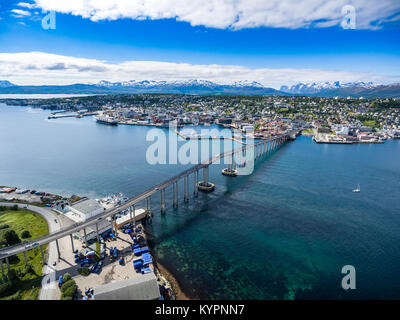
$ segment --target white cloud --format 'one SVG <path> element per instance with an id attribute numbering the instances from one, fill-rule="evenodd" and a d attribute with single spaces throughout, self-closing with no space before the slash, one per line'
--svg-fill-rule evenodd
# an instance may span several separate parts
<path id="1" fill-rule="evenodd" d="M 14 9 L 10 11 L 15 14 L 12 16 L 20 18 L 21 17 L 27 17 L 31 15 L 31 13 L 29 11 L 17 9 Z"/>
<path id="2" fill-rule="evenodd" d="M 35 7 L 35 5 L 31 3 L 21 2 L 16 5 L 20 7 L 24 7 L 30 9 L 31 9 Z"/>
<path id="3" fill-rule="evenodd" d="M 61 0 L 34 0 L 38 7 L 49 10 L 80 16 L 96 21 L 103 20 L 114 20 L 122 18 L 141 19 L 160 19 L 171 18 L 187 22 L 194 26 L 204 25 L 203 26 L 223 29 L 228 28 L 235 29 L 261 27 L 260 26 L 280 28 L 327 27 L 334 25 L 339 25 L 342 18 L 341 8 L 345 5 L 351 5 L 355 7 L 357 16 L 357 28 L 364 29 L 375 29 L 385 22 L 389 21 L 393 15 L 400 12 L 400 0 L 263 0 L 127 0 L 71 0 L 67 1 Z"/>
<path id="4" fill-rule="evenodd" d="M 197 65 L 185 63 L 176 63 L 152 61 L 128 61 L 116 64 L 98 60 L 73 57 L 37 52 L 26 52 L 22 53 L 0 53 L 0 79 L 5 79 L 20 85 L 64 84 L 83 83 L 95 83 L 101 80 L 116 81 L 139 80 L 182 80 L 195 79 L 208 80 L 220 83 L 230 83 L 243 80 L 257 81 L 269 87 L 280 88 L 281 85 L 291 85 L 300 82 L 329 81 L 370 81 L 381 83 L 400 82 L 400 77 L 390 77 L 376 74 L 312 69 L 296 69 L 290 68 L 282 69 L 260 68 L 255 69 L 234 65 Z"/>

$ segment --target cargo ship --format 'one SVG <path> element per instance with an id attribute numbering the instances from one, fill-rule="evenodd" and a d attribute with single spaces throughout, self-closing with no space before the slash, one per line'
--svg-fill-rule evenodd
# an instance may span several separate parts
<path id="1" fill-rule="evenodd" d="M 111 117 L 107 116 L 97 116 L 96 119 L 97 122 L 102 124 L 111 125 L 118 125 L 118 121 Z"/>

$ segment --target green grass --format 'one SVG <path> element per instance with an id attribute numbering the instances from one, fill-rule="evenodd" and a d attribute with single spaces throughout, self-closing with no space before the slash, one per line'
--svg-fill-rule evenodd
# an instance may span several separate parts
<path id="1" fill-rule="evenodd" d="M 313 134 L 314 133 L 314 129 L 305 129 L 301 131 L 303 132 L 301 133 L 308 134 Z"/>
<path id="2" fill-rule="evenodd" d="M 365 126 L 372 127 L 377 127 L 377 124 L 375 120 L 366 120 L 368 121 L 364 121 L 361 123 Z"/>
<path id="3" fill-rule="evenodd" d="M 18 234 L 22 242 L 26 241 L 30 241 L 48 234 L 49 233 L 47 223 L 43 217 L 36 213 L 25 209 L 18 209 L 18 211 L 7 209 L 6 211 L 0 212 L 0 224 L 6 224 Z M 41 282 L 43 265 L 41 257 L 40 247 L 37 247 L 27 252 L 28 264 L 32 265 L 33 272 L 23 275 L 10 293 L 10 295 L 14 294 L 18 291 L 20 291 L 20 299 L 37 299 L 37 297 Z M 25 267 L 25 262 L 23 252 L 9 259 L 10 261 L 10 268 L 20 273 Z M 32 237 L 24 239 L 21 238 L 21 232 L 27 229 Z M 45 251 L 47 245 L 42 247 Z M 7 269 L 5 266 L 5 271 L 7 275 Z"/>
<path id="4" fill-rule="evenodd" d="M 10 203 L 23 204 L 32 205 L 41 207 L 45 207 L 45 204 L 44 203 L 32 202 L 21 201 L 21 200 L 12 201 L 4 199 L 0 199 L 0 202 Z"/>

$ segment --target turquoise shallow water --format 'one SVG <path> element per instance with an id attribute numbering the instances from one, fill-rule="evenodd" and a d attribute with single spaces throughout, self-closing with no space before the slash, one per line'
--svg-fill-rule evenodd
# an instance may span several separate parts
<path id="1" fill-rule="evenodd" d="M 155 216 L 150 229 L 154 251 L 158 258 L 178 279 L 185 292 L 196 298 L 226 299 L 335 298 L 400 298 L 400 161 L 400 140 L 390 140 L 382 145 L 316 145 L 310 138 L 299 137 L 297 141 L 287 144 L 257 164 L 252 176 L 229 178 L 220 175 L 221 165 L 211 166 L 210 178 L 216 185 L 216 191 L 180 205 L 178 210 L 169 209 L 163 217 L 158 212 L 159 198 L 153 201 Z M 150 142 L 144 142 L 149 128 L 125 126 L 111 127 L 96 124 L 93 118 L 47 121 L 48 111 L 0 106 L 0 184 L 39 189 L 66 195 L 77 194 L 98 197 L 120 192 L 133 196 L 189 166 L 149 165 L 145 159 L 145 151 Z M 340 287 L 342 265 L 354 265 L 357 272 L 357 289 L 347 294 Z M 350 192 L 359 182 L 362 192 L 358 195 Z M 172 199 L 171 191 L 167 190 L 167 199 Z"/>

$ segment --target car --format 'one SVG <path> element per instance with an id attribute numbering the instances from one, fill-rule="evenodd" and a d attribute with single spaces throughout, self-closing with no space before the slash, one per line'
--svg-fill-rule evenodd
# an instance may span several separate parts
<path id="1" fill-rule="evenodd" d="M 32 190 L 31 189 L 30 194 L 34 194 L 36 191 L 37 190 Z"/>
<path id="2" fill-rule="evenodd" d="M 98 220 L 101 220 L 102 218 L 103 217 L 99 217 Z"/>
<path id="3" fill-rule="evenodd" d="M 57 223 L 58 223 L 57 219 L 54 219 L 54 222 Z"/>
<path id="4" fill-rule="evenodd" d="M 53 266 L 56 266 L 56 261 L 54 261 Z"/>

